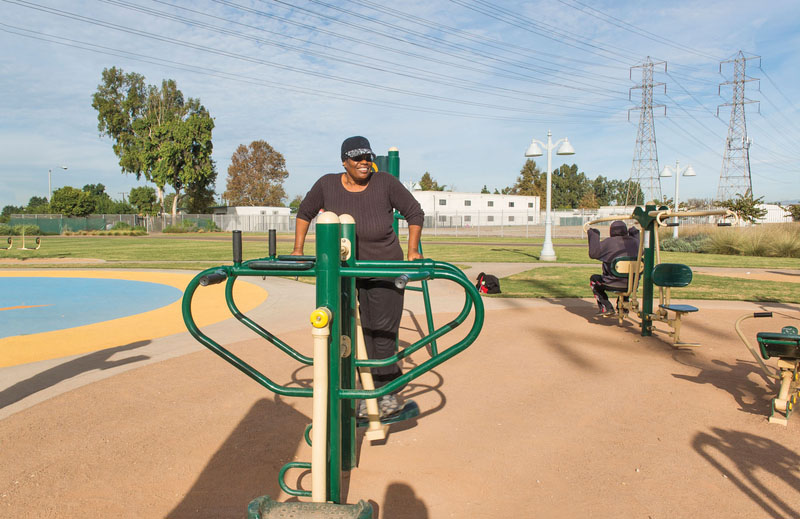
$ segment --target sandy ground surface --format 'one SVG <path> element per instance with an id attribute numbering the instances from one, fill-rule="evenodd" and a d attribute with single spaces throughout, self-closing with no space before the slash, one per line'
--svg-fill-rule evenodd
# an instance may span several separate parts
<path id="1" fill-rule="evenodd" d="M 767 423 L 766 416 L 776 387 L 761 376 L 756 364 L 734 332 L 734 320 L 745 313 L 770 309 L 798 317 L 799 305 L 695 301 L 701 311 L 686 318 L 682 337 L 703 343 L 699 349 L 675 349 L 664 334 L 641 338 L 636 327 L 591 318 L 596 308 L 591 300 L 531 300 L 490 298 L 483 333 L 471 348 L 413 382 L 402 394 L 417 401 L 423 411 L 419 419 L 392 426 L 388 440 L 374 445 L 359 436 L 359 466 L 344 478 L 346 502 L 369 500 L 379 517 L 388 519 L 538 517 L 747 518 L 800 516 L 800 418 L 793 416 L 787 427 Z M 0 370 L 0 442 L 0 517 L 242 518 L 251 499 L 266 494 L 283 501 L 290 500 L 277 486 L 277 472 L 288 460 L 310 461 L 310 451 L 301 437 L 310 420 L 311 402 L 275 396 L 194 342 L 186 333 L 145 343 L 124 345 L 93 354 Z M 270 280 L 270 298 L 250 315 L 307 353 L 311 344 L 307 320 L 314 287 L 283 280 Z M 308 385 L 312 372 L 227 321 L 210 326 L 208 331 L 282 385 Z M 463 303 L 446 284 L 431 283 L 437 325 L 453 317 Z M 425 325 L 420 296 L 409 294 L 401 338 L 413 342 Z M 745 332 L 778 331 L 787 318 L 745 321 Z M 507 276 L 514 265 L 480 265 L 479 270 Z M 290 471 L 289 482 L 310 485 L 310 477 Z M 412 356 L 413 364 L 428 359 L 424 350 Z M 464 336 L 460 327 L 442 347 Z"/>

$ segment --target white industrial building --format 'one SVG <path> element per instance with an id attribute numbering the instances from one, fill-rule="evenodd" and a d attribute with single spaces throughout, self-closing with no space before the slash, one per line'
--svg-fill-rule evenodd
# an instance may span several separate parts
<path id="1" fill-rule="evenodd" d="M 540 198 L 536 196 L 506 195 L 483 193 L 470 193 L 435 191 L 412 191 L 412 195 L 417 199 L 426 215 L 425 227 L 462 227 L 485 226 L 534 225 L 540 223 Z"/>

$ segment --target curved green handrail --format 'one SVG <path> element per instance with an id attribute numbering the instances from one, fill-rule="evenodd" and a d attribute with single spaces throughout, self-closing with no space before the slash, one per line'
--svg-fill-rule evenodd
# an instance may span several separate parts
<path id="1" fill-rule="evenodd" d="M 374 367 L 389 365 L 402 359 L 456 328 L 465 321 L 473 305 L 475 309 L 475 318 L 471 329 L 463 339 L 444 351 L 435 353 L 432 358 L 412 369 L 394 381 L 376 390 L 342 389 L 340 397 L 345 398 L 375 398 L 390 393 L 463 351 L 475 341 L 482 327 L 484 316 L 483 302 L 477 290 L 462 271 L 450 263 L 427 260 L 411 261 L 356 261 L 356 267 L 343 267 L 340 272 L 342 277 L 377 277 L 390 278 L 404 275 L 411 279 L 445 279 L 462 286 L 465 290 L 465 303 L 457 317 L 391 357 L 379 360 L 365 359 L 356 361 L 357 366 Z M 228 308 L 236 318 L 246 326 L 295 359 L 309 365 L 313 363 L 313 359 L 301 354 L 243 314 L 237 307 L 233 298 L 233 286 L 239 276 L 315 276 L 315 270 L 262 270 L 250 268 L 247 262 L 240 265 L 216 267 L 200 272 L 189 284 L 184 294 L 182 308 L 184 320 L 191 335 L 202 344 L 264 387 L 280 395 L 304 397 L 312 396 L 312 388 L 287 387 L 276 383 L 200 331 L 191 314 L 191 300 L 203 276 L 224 274 L 227 278 L 225 290 Z"/>
<path id="2" fill-rule="evenodd" d="M 227 305 L 234 317 L 247 327 L 296 360 L 304 364 L 309 365 L 313 365 L 313 358 L 302 354 L 284 342 L 241 312 L 236 305 L 233 296 L 233 285 L 238 278 L 235 276 L 229 276 L 225 288 L 226 301 Z"/>
<path id="3" fill-rule="evenodd" d="M 199 284 L 200 277 L 222 271 L 230 278 L 238 268 L 236 267 L 225 266 L 208 269 L 200 273 L 191 280 L 184 293 L 182 301 L 182 313 L 184 321 L 190 334 L 202 344 L 258 383 L 277 394 L 286 396 L 305 397 L 311 397 L 313 390 L 309 388 L 300 388 L 283 386 L 274 382 L 247 363 L 203 333 L 196 324 L 191 313 L 191 300 Z"/>

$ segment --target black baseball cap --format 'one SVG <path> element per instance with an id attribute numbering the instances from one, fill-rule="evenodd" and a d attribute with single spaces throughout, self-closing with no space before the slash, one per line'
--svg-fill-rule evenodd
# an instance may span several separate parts
<path id="1" fill-rule="evenodd" d="M 375 155 L 372 151 L 369 141 L 365 137 L 359 136 L 353 136 L 344 140 L 341 147 L 341 160 L 344 161 L 348 158 L 352 158 L 368 154 L 374 159 Z"/>

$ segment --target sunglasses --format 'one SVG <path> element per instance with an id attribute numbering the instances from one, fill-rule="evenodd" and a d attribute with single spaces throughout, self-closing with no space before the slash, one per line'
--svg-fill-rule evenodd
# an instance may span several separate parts
<path id="1" fill-rule="evenodd" d="M 363 161 L 372 162 L 372 155 L 368 154 L 364 154 L 354 157 L 350 157 L 350 159 L 354 162 L 361 162 Z"/>

